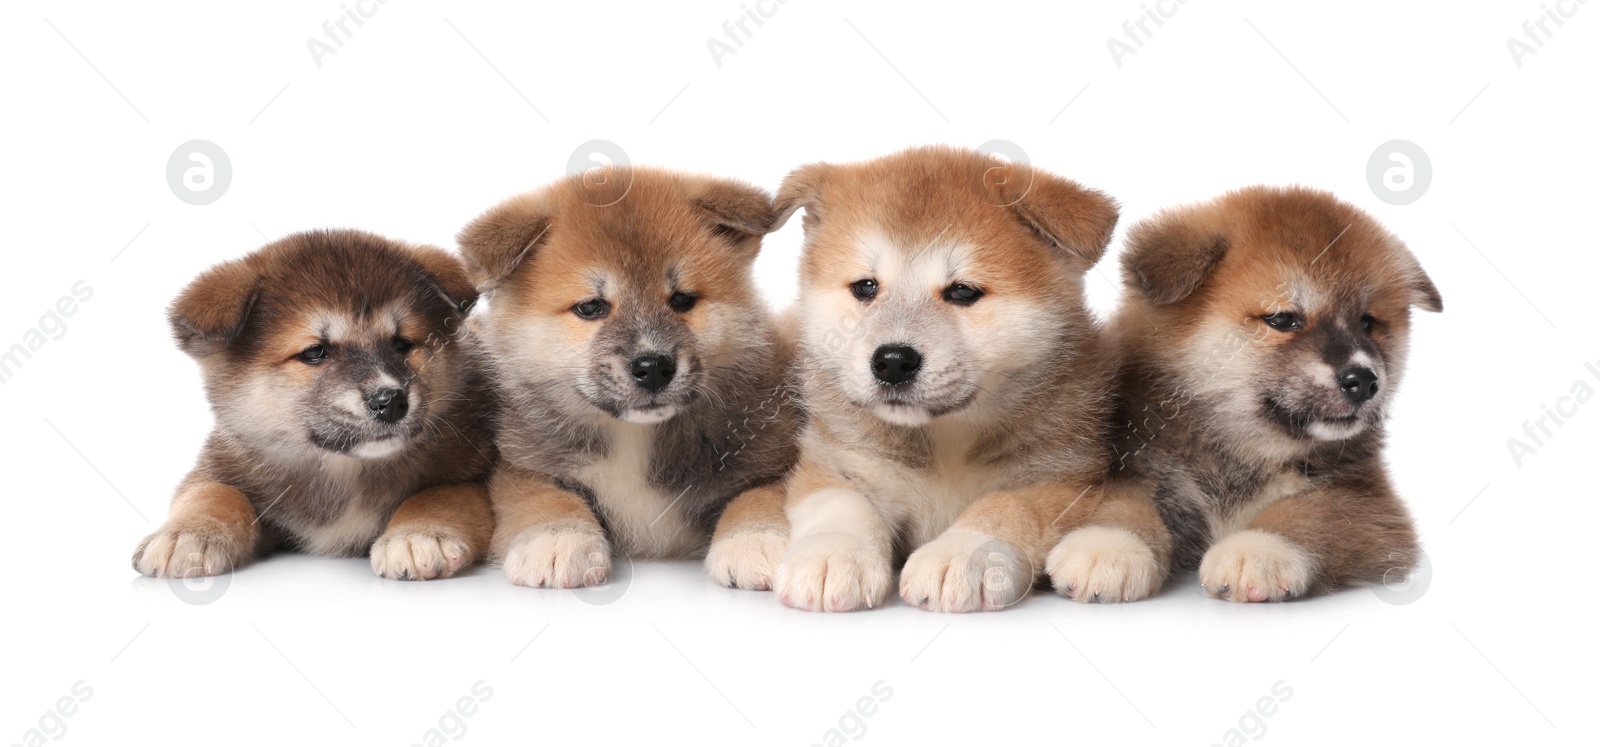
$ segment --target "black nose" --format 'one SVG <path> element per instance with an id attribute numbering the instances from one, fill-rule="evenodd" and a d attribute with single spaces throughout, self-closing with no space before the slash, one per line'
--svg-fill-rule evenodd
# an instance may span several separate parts
<path id="1" fill-rule="evenodd" d="M 408 398 L 402 390 L 394 388 L 384 388 L 374 392 L 367 398 L 367 405 L 369 409 L 378 420 L 387 423 L 394 423 L 404 418 L 409 408 Z"/>
<path id="2" fill-rule="evenodd" d="M 1337 380 L 1341 390 L 1350 401 L 1357 403 L 1363 403 L 1374 398 L 1378 392 L 1378 377 L 1373 371 L 1367 368 L 1358 366 L 1348 368 L 1339 374 Z"/>
<path id="3" fill-rule="evenodd" d="M 672 380 L 676 372 L 675 362 L 669 356 L 658 354 L 650 354 L 635 358 L 630 365 L 630 371 L 638 386 L 652 393 L 658 392 L 666 387 Z"/>
<path id="4" fill-rule="evenodd" d="M 904 384 L 911 381 L 915 378 L 922 361 L 920 354 L 913 348 L 906 346 L 881 346 L 875 351 L 872 362 L 873 374 L 879 381 L 892 386 Z"/>

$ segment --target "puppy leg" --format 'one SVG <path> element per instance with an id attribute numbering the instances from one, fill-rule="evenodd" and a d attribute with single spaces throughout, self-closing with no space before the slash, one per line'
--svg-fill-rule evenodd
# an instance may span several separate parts
<path id="1" fill-rule="evenodd" d="M 502 562 L 507 577 L 515 584 L 545 588 L 571 588 L 604 584 L 611 568 L 611 547 L 596 517 L 581 497 L 558 487 L 547 476 L 502 465 L 491 478 L 489 492 L 494 512 L 495 525 L 491 546 L 494 556 Z"/>
<path id="2" fill-rule="evenodd" d="M 1048 555 L 1045 566 L 1054 589 L 1067 598 L 1082 602 L 1128 602 L 1146 598 L 1158 592 L 1168 576 L 1171 556 L 1171 539 L 1152 499 L 1153 488 L 1142 481 L 1119 479 L 1106 484 L 1104 497 L 1098 508 L 1081 527 L 1069 531 Z"/>
<path id="3" fill-rule="evenodd" d="M 1078 485 L 1056 483 L 988 494 L 967 508 L 954 524 L 936 539 L 913 552 L 901 573 L 900 594 L 907 602 L 925 610 L 951 612 L 992 611 L 1012 605 L 1027 595 L 1042 564 L 1047 539 L 1060 535 L 1055 524 L 1075 524 L 1092 511 L 1099 499 L 1099 490 Z"/>
<path id="4" fill-rule="evenodd" d="M 1245 529 L 1223 539 L 1208 550 L 1201 564 L 1200 581 L 1209 594 L 1237 602 L 1282 601 L 1310 593 L 1323 593 L 1354 584 L 1380 581 L 1410 572 L 1421 553 L 1408 511 L 1385 485 L 1371 485 L 1362 490 L 1332 488 L 1286 497 L 1268 506 Z"/>
<path id="5" fill-rule="evenodd" d="M 734 588 L 765 591 L 771 587 L 773 575 L 788 546 L 789 528 L 784 509 L 786 495 L 782 482 L 747 490 L 738 496 L 727 506 L 718 523 L 705 563 L 706 571 L 713 581 Z"/>
<path id="6" fill-rule="evenodd" d="M 386 530 L 371 547 L 370 559 L 373 572 L 385 578 L 422 580 L 450 576 L 473 563 L 487 552 L 494 525 L 487 487 L 480 483 L 435 486 L 421 491 L 404 501 L 390 519 Z"/>
<path id="7" fill-rule="evenodd" d="M 784 605 L 810 611 L 844 612 L 879 606 L 885 600 L 893 578 L 891 529 L 868 498 L 822 470 L 802 464 L 788 484 L 787 514 L 791 525 L 791 545 L 775 573 L 773 588 Z"/>
<path id="8" fill-rule="evenodd" d="M 192 476 L 180 489 L 173 502 L 166 522 L 137 546 L 132 559 L 133 567 L 143 575 L 155 577 L 187 578 L 225 574 L 252 557 L 260 534 L 255 510 L 243 493 L 223 484 Z"/>

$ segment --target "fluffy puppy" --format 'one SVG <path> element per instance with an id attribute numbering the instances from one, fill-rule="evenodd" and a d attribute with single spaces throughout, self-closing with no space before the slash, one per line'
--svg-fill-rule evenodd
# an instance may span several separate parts
<path id="1" fill-rule="evenodd" d="M 491 297 L 484 323 L 498 387 L 505 405 L 498 438 L 502 459 L 489 486 L 498 523 L 492 546 L 511 582 L 528 586 L 562 588 L 604 583 L 616 549 L 632 559 L 701 556 L 731 499 L 752 490 L 728 513 L 707 567 L 714 580 L 747 588 L 765 588 L 785 543 L 778 480 L 794 461 L 793 408 L 786 398 L 790 356 L 750 278 L 750 269 L 773 219 L 769 194 L 736 181 L 641 168 L 603 168 L 568 177 L 541 190 L 510 199 L 470 223 L 458 236 L 473 279 Z"/>
<path id="2" fill-rule="evenodd" d="M 484 554 L 493 527 L 484 483 L 493 458 L 488 391 L 461 323 L 478 296 L 456 258 L 437 248 L 404 244 L 354 230 L 297 233 L 204 272 L 184 290 L 168 311 L 177 344 L 198 362 L 216 423 L 196 466 L 178 490 L 166 523 L 137 546 L 132 565 L 144 575 L 174 577 L 220 574 L 277 546 L 330 557 L 370 554 L 373 571 L 387 578 L 425 579 L 451 575 Z"/>
<path id="3" fill-rule="evenodd" d="M 1408 572 L 1420 553 L 1412 521 L 1390 484 L 1381 455 L 1385 414 L 1401 381 L 1414 307 L 1436 312 L 1443 308 L 1439 292 L 1407 248 L 1368 215 L 1326 193 L 1309 189 L 1256 187 L 1230 193 L 1208 203 L 1164 212 L 1132 229 L 1122 264 L 1129 294 L 1115 324 L 1124 354 L 1114 487 L 1100 511 L 1118 514 L 1067 536 L 1051 555 L 1050 570 L 1057 589 L 1086 602 L 1134 599 L 1154 591 L 1169 566 L 1199 571 L 1200 582 L 1211 595 L 1239 602 L 1279 601 Z"/>
<path id="4" fill-rule="evenodd" d="M 910 604 L 936 611 L 998 610 L 1027 594 L 1050 546 L 1097 504 L 1108 452 L 1102 440 L 1110 400 L 1108 363 L 1083 298 L 1083 275 L 1103 253 L 1117 219 L 1116 205 L 1104 195 L 1048 173 L 968 150 L 924 146 L 856 165 L 815 164 L 798 169 L 782 184 L 776 203 L 781 217 L 806 209 L 799 315 L 801 383 L 807 419 L 801 438 L 801 459 L 787 485 L 792 541 L 774 585 L 784 604 L 807 610 L 847 611 L 883 603 L 900 559 L 905 559 L 898 591 Z"/>

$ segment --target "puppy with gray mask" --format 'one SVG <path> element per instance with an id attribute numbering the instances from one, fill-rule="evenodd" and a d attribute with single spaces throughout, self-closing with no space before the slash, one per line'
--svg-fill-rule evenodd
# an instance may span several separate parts
<path id="1" fill-rule="evenodd" d="M 177 491 L 168 520 L 136 548 L 132 565 L 145 576 L 174 577 L 220 574 L 277 547 L 328 556 L 370 555 L 372 570 L 386 578 L 425 579 L 452 575 L 484 555 L 493 528 L 485 481 L 494 456 L 490 422 L 492 398 L 462 324 L 477 295 L 456 258 L 437 248 L 404 244 L 355 230 L 297 233 L 202 273 L 172 304 L 168 317 L 179 346 L 198 362 L 216 422 L 195 468 Z"/>
<path id="2" fill-rule="evenodd" d="M 484 327 L 504 408 L 498 442 L 503 456 L 489 487 L 497 519 L 493 548 L 511 582 L 534 587 L 565 588 L 605 583 L 616 551 L 630 558 L 698 557 L 707 554 L 707 571 L 715 581 L 740 588 L 766 588 L 786 540 L 779 481 L 794 461 L 793 432 L 798 415 L 788 396 L 791 357 L 749 275 L 773 216 L 769 194 L 737 181 L 634 167 L 609 167 L 575 175 L 491 209 L 465 227 L 458 237 L 475 283 L 490 296 Z"/>
<path id="3" fill-rule="evenodd" d="M 1113 478 L 1102 512 L 1052 551 L 1049 570 L 1057 590 L 1083 602 L 1139 599 L 1157 590 L 1169 569 L 1197 570 L 1208 594 L 1237 602 L 1280 601 L 1360 583 L 1400 577 L 1414 567 L 1420 552 L 1412 521 L 1389 480 L 1382 456 L 1385 417 L 1403 377 L 1413 307 L 1440 312 L 1441 295 L 1410 251 L 1370 216 L 1324 192 L 1301 188 L 1253 187 L 1202 204 L 1166 211 L 1131 230 L 1123 264 L 1128 296 L 1115 324 L 1123 356 Z"/>
<path id="4" fill-rule="evenodd" d="M 925 146 L 856 165 L 816 164 L 799 168 L 785 179 L 776 202 L 780 220 L 803 208 L 805 231 L 798 310 L 801 379 L 807 419 L 801 438 L 801 460 L 786 485 L 792 542 L 773 586 L 785 605 L 813 611 L 847 611 L 882 605 L 903 559 L 898 592 L 910 604 L 937 611 L 994 610 L 1024 597 L 1056 539 L 1095 509 L 1108 458 L 1103 436 L 1110 403 L 1110 362 L 1101 349 L 1100 332 L 1084 304 L 1083 275 L 1103 253 L 1117 220 L 1117 205 L 1103 194 L 1040 170 L 968 150 Z"/>

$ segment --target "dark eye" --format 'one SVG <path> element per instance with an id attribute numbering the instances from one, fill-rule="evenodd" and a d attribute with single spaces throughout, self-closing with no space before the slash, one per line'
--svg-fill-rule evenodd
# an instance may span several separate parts
<path id="1" fill-rule="evenodd" d="M 1361 330 L 1365 333 L 1370 333 L 1376 322 L 1373 316 L 1368 313 L 1361 318 L 1360 322 Z"/>
<path id="2" fill-rule="evenodd" d="M 698 300 L 697 296 L 689 293 L 681 292 L 677 292 L 670 297 L 668 302 L 669 306 L 674 312 L 683 313 L 690 311 L 696 304 Z"/>
<path id="3" fill-rule="evenodd" d="M 1264 323 L 1276 330 L 1286 332 L 1299 331 L 1304 325 L 1303 317 L 1294 312 L 1284 311 L 1260 317 Z"/>
<path id="4" fill-rule="evenodd" d="M 878 294 L 878 285 L 874 279 L 869 278 L 856 281 L 850 285 L 850 289 L 853 295 L 857 300 L 864 301 L 870 301 Z"/>
<path id="5" fill-rule="evenodd" d="M 952 285 L 943 292 L 943 298 L 948 302 L 964 306 L 973 304 L 983 295 L 983 291 L 963 283 L 957 283 Z"/>
<path id="6" fill-rule="evenodd" d="M 298 358 L 303 362 L 310 364 L 316 364 L 321 362 L 327 358 L 329 354 L 328 348 L 324 345 L 318 344 L 308 347 L 299 353 Z"/>
<path id="7" fill-rule="evenodd" d="M 415 347 L 415 343 L 410 340 L 403 337 L 396 337 L 393 341 L 394 348 L 399 353 L 403 355 L 407 354 Z"/>
<path id="8" fill-rule="evenodd" d="M 609 304 L 602 299 L 588 299 L 573 306 L 571 310 L 580 318 L 588 320 L 603 318 L 609 311 Z"/>

